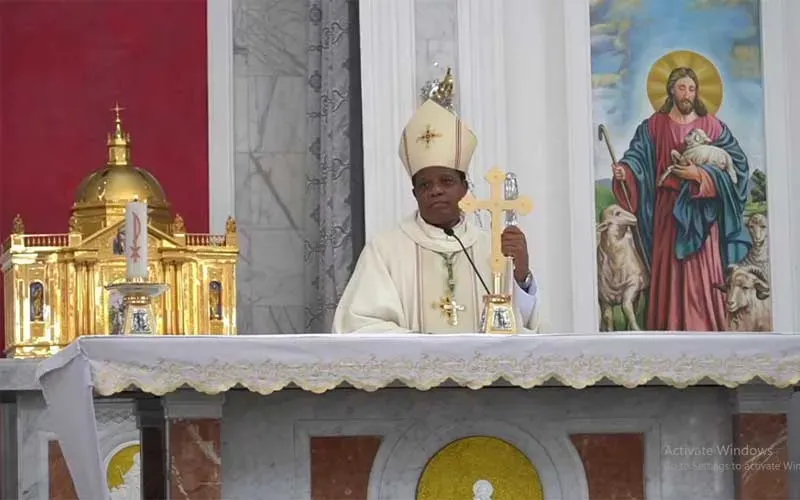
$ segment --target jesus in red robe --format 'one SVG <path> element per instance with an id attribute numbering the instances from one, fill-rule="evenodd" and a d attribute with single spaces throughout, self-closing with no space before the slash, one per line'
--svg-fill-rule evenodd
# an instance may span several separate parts
<path id="1" fill-rule="evenodd" d="M 625 154 L 613 168 L 613 190 L 620 206 L 636 214 L 645 257 L 651 268 L 648 312 L 645 324 L 647 330 L 694 331 L 727 331 L 725 295 L 713 286 L 724 282 L 725 268 L 742 260 L 751 246 L 751 240 L 742 220 L 748 195 L 749 167 L 746 156 L 726 125 L 708 112 L 698 97 L 700 90 L 697 76 L 690 67 L 673 69 L 667 81 L 668 96 L 663 106 L 639 126 Z M 675 163 L 670 154 L 673 149 L 682 152 L 686 135 L 693 129 L 703 129 L 714 144 L 731 154 L 738 180 L 735 184 L 730 175 L 715 165 L 699 165 L 675 166 L 662 183 L 658 184 L 666 170 Z"/>

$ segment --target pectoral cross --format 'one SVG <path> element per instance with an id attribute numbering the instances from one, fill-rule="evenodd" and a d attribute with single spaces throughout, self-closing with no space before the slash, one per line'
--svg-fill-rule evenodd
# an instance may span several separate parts
<path id="1" fill-rule="evenodd" d="M 442 297 L 439 302 L 434 304 L 441 312 L 441 313 L 447 317 L 448 323 L 452 326 L 458 326 L 458 313 L 464 311 L 465 311 L 465 306 L 458 304 L 451 295 L 447 295 Z"/>
<path id="2" fill-rule="evenodd" d="M 533 204 L 529 197 L 523 196 L 508 200 L 504 199 L 504 182 L 507 174 L 497 167 L 495 167 L 489 171 L 485 177 L 490 186 L 490 198 L 486 200 L 477 200 L 470 192 L 460 201 L 459 206 L 466 214 L 483 209 L 489 211 L 491 218 L 491 232 L 492 250 L 490 260 L 491 269 L 494 276 L 502 275 L 505 267 L 505 259 L 502 253 L 501 244 L 501 238 L 505 225 L 505 212 L 513 210 L 522 215 L 528 214 L 533 208 Z"/>

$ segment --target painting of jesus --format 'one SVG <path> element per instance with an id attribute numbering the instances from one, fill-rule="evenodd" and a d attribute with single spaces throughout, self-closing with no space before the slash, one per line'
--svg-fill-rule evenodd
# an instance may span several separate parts
<path id="1" fill-rule="evenodd" d="M 608 0 L 593 3 L 593 36 L 593 53 L 594 112 L 599 144 L 595 151 L 597 225 L 598 291 L 602 330 L 692 331 L 697 332 L 771 330 L 770 276 L 766 248 L 766 178 L 764 160 L 763 101 L 760 70 L 754 72 L 752 56 L 760 54 L 758 1 L 677 0 L 667 3 Z M 620 66 L 612 73 L 605 72 L 614 62 L 605 43 L 614 38 L 613 51 Z M 616 144 L 609 129 L 613 126 L 627 142 Z M 736 22 L 749 27 L 745 32 L 731 28 Z M 662 30 L 644 29 L 656 22 Z M 685 48 L 674 48 L 678 39 Z M 723 96 L 729 94 L 723 109 Z"/>

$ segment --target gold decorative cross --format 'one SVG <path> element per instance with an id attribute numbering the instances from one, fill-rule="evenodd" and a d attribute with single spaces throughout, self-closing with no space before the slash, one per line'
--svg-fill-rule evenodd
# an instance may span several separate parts
<path id="1" fill-rule="evenodd" d="M 521 196 L 513 200 L 505 200 L 503 196 L 506 173 L 497 167 L 495 167 L 489 171 L 485 177 L 491 188 L 489 200 L 477 200 L 470 192 L 460 201 L 459 206 L 465 213 L 469 213 L 484 209 L 490 212 L 491 218 L 492 252 L 490 260 L 493 275 L 503 274 L 505 262 L 501 247 L 501 237 L 505 228 L 504 217 L 506 211 L 514 210 L 523 216 L 533 210 L 533 204 L 529 197 Z"/>
<path id="2" fill-rule="evenodd" d="M 428 148 L 435 138 L 441 137 L 443 136 L 432 129 L 430 125 L 427 125 L 425 133 L 424 133 L 417 138 L 417 141 L 424 141 L 426 144 Z"/>
<path id="3" fill-rule="evenodd" d="M 439 309 L 443 315 L 447 316 L 448 322 L 451 326 L 458 326 L 458 313 L 466 310 L 464 305 L 458 304 L 452 296 L 448 294 L 440 299 L 439 303 L 434 303 L 434 307 Z"/>
<path id="4" fill-rule="evenodd" d="M 119 112 L 125 110 L 125 108 L 121 108 L 117 101 L 114 108 L 111 108 L 111 111 L 114 111 L 116 115 L 116 118 L 119 119 Z"/>

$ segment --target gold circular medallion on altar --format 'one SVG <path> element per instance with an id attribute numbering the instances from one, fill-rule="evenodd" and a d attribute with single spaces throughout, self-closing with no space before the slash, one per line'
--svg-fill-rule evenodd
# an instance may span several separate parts
<path id="1" fill-rule="evenodd" d="M 110 490 L 114 490 L 126 485 L 130 477 L 139 475 L 140 459 L 139 460 L 140 448 L 140 444 L 130 444 L 115 452 L 108 464 L 107 471 L 107 482 Z"/>
<path id="2" fill-rule="evenodd" d="M 504 440 L 489 436 L 472 436 L 451 442 L 436 453 L 425 466 L 418 483 L 416 500 L 458 500 L 478 498 L 482 495 L 493 500 L 544 500 L 543 490 L 538 472 L 529 458 L 520 450 Z"/>

